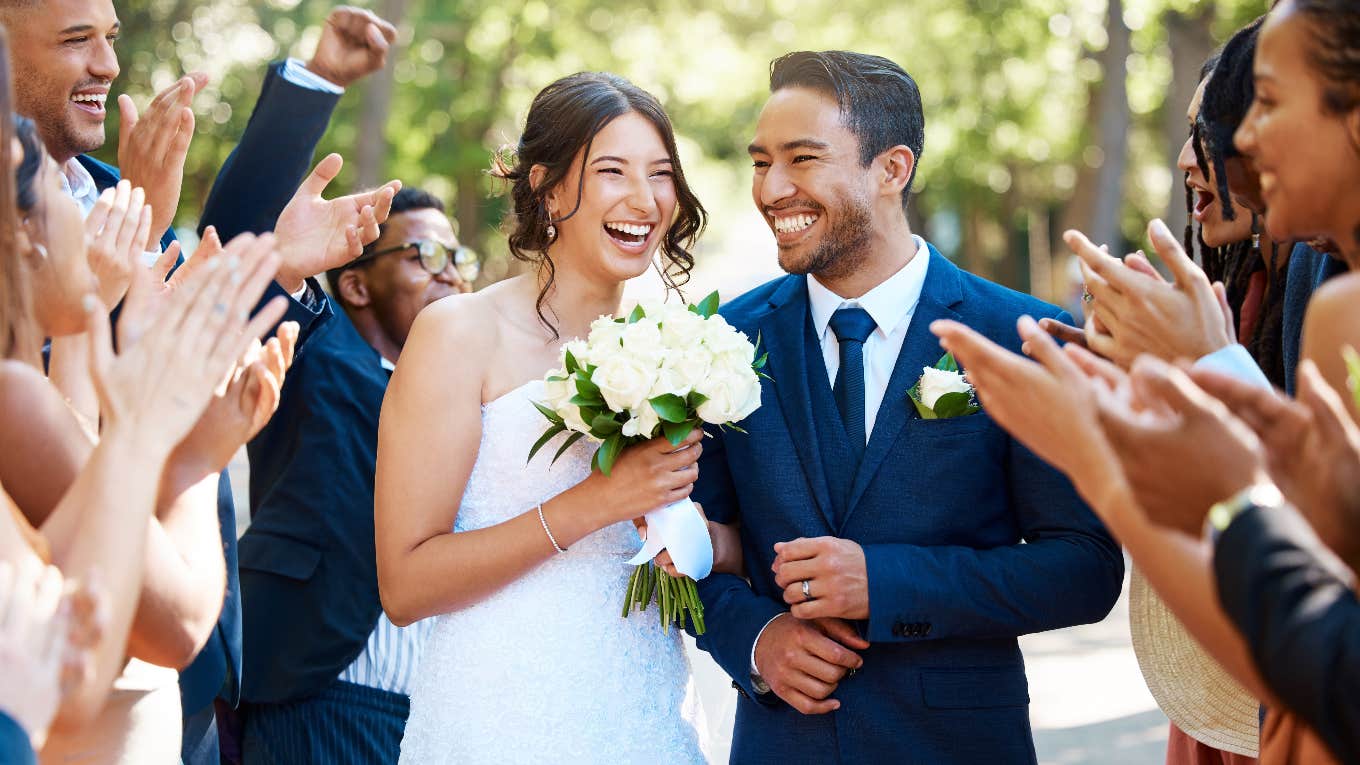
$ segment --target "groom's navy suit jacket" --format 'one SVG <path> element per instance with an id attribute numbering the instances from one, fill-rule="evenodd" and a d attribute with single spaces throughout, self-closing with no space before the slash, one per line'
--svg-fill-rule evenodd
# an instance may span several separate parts
<path id="1" fill-rule="evenodd" d="M 934 319 L 958 319 L 1014 352 L 1019 350 L 1015 322 L 1021 314 L 1069 319 L 1059 309 L 959 270 L 932 248 L 916 256 L 930 258 L 926 280 L 860 466 L 854 466 L 811 321 L 805 277 L 787 275 L 729 302 L 720 312 L 731 325 L 764 343 L 772 379 L 762 382 L 762 406 L 740 425 L 747 433 L 725 432 L 707 441 L 694 494 L 712 520 L 740 523 L 748 581 L 733 575 L 712 575 L 699 584 L 709 631 L 697 641 L 736 681 L 740 690 L 731 760 L 735 763 L 1034 763 L 1035 757 L 1028 719 L 1028 688 L 1017 635 L 1101 620 L 1120 592 L 1124 565 L 1119 548 L 1061 475 L 1014 440 L 983 413 L 941 421 L 919 418 L 906 393 L 943 352 L 928 327 Z M 787 609 L 770 568 L 776 542 L 825 535 L 852 540 L 863 546 L 867 566 L 870 618 L 856 626 L 871 643 L 860 671 L 842 681 L 834 695 L 843 706 L 829 715 L 804 716 L 772 694 L 756 695 L 749 678 L 752 645 L 767 621 Z"/>

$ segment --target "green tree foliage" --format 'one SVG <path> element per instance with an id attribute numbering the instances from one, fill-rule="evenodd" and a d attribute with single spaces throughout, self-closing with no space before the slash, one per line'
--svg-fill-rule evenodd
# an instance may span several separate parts
<path id="1" fill-rule="evenodd" d="M 513 141 L 533 93 L 554 78 L 581 69 L 613 70 L 658 94 L 675 121 L 690 175 L 709 178 L 704 200 L 716 224 L 700 255 L 724 247 L 723 220 L 735 207 L 750 208 L 745 146 L 765 95 L 769 60 L 792 49 L 848 48 L 884 55 L 902 64 L 920 83 L 926 109 L 927 137 L 913 213 L 916 226 L 966 265 L 1018 287 L 1049 295 L 1053 287 L 1031 263 L 1031 250 L 1050 248 L 1062 224 L 1086 225 L 1092 188 L 1083 182 L 1105 159 L 1098 138 L 1097 96 L 1106 76 L 1099 56 L 1110 38 L 1104 0 L 919 0 L 888 4 L 875 0 L 649 0 L 372 0 L 370 8 L 399 17 L 400 39 L 391 61 L 392 90 L 383 134 L 361 128 L 362 93 L 343 98 L 321 150 L 341 152 L 349 161 L 340 185 L 357 182 L 354 158 L 365 144 L 381 158 L 381 175 L 424 186 L 452 202 L 463 239 L 502 259 L 504 246 L 494 230 L 506 203 L 485 173 L 492 149 Z M 190 156 L 180 223 L 191 224 L 217 170 L 245 126 L 268 61 L 311 52 L 330 3 L 319 0 L 128 0 L 117 5 L 125 29 L 120 51 L 124 72 L 117 86 L 143 102 L 184 70 L 208 70 L 214 81 L 196 103 L 200 127 Z M 1165 14 L 1200 20 L 1217 41 L 1264 9 L 1264 3 L 1241 0 L 1124 0 L 1122 18 L 1132 35 L 1132 53 L 1125 63 L 1128 95 L 1128 162 L 1122 185 L 1122 231 L 1127 241 L 1140 242 L 1143 222 L 1173 206 L 1180 187 L 1172 170 L 1175 120 L 1186 104 L 1168 102 L 1173 78 Z M 105 157 L 115 157 L 116 131 L 112 125 Z"/>

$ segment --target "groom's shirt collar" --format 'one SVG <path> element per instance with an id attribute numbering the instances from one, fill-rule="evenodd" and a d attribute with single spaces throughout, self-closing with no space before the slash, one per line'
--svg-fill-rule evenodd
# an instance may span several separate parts
<path id="1" fill-rule="evenodd" d="M 811 315 L 817 338 L 825 337 L 831 317 L 840 307 L 857 306 L 868 312 L 877 325 L 875 332 L 886 338 L 892 335 L 901 323 L 908 320 L 914 311 L 922 292 L 931 255 L 926 243 L 920 236 L 913 235 L 917 248 L 917 254 L 896 273 L 857 299 L 844 299 L 823 285 L 812 274 L 806 277 Z"/>

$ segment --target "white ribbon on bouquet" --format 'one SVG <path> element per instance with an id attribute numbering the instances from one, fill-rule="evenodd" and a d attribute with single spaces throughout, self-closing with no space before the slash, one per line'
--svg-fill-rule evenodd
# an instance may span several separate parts
<path id="1" fill-rule="evenodd" d="M 676 568 L 679 572 L 697 581 L 706 577 L 711 571 L 713 563 L 713 548 L 707 525 L 692 501 L 686 498 L 646 514 L 647 536 L 642 549 L 629 561 L 629 565 L 641 565 L 652 559 L 664 549 L 669 551 Z"/>

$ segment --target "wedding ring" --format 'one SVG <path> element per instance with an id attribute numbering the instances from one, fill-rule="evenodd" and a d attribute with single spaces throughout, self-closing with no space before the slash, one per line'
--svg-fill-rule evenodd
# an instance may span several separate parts
<path id="1" fill-rule="evenodd" d="M 805 579 L 801 583 L 801 588 L 805 601 L 809 601 L 813 599 L 810 593 L 810 581 Z"/>
<path id="2" fill-rule="evenodd" d="M 1094 299 L 1093 295 L 1088 291 L 1084 290 L 1081 297 L 1082 302 L 1087 304 L 1092 303 Z"/>

